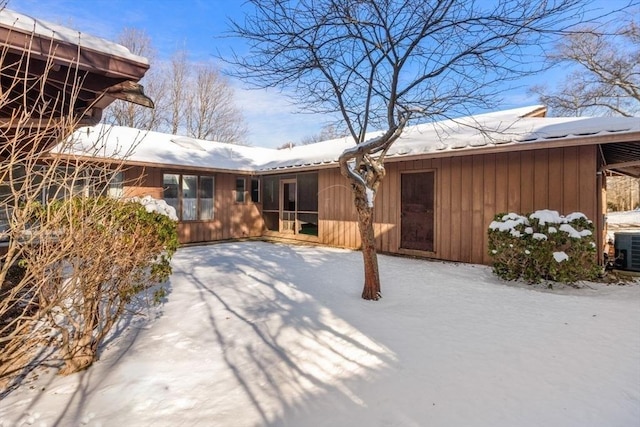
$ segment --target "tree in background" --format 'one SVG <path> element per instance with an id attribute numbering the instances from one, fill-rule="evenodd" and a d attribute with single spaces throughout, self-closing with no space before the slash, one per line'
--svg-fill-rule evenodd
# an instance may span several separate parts
<path id="1" fill-rule="evenodd" d="M 143 79 L 144 91 L 155 102 L 155 108 L 149 108 L 128 102 L 119 100 L 114 101 L 105 112 L 105 116 L 108 121 L 120 126 L 124 126 L 144 130 L 157 130 L 161 125 L 163 107 L 166 102 L 166 82 L 159 68 L 155 66 L 157 62 L 156 51 L 148 34 L 142 30 L 131 28 L 125 28 L 118 37 L 117 43 L 127 47 L 133 54 L 147 58 L 150 64 L 150 68 Z"/>
<path id="2" fill-rule="evenodd" d="M 155 101 L 155 106 L 152 110 L 121 101 L 114 102 L 105 112 L 106 121 L 121 126 L 190 136 L 195 138 L 230 143 L 244 143 L 247 130 L 241 111 L 235 106 L 233 88 L 214 65 L 193 63 L 189 61 L 189 52 L 179 50 L 174 53 L 168 62 L 159 61 L 150 38 L 144 31 L 127 28 L 119 35 L 118 42 L 128 48 L 132 53 L 149 58 L 151 68 L 142 81 L 146 93 Z"/>
<path id="3" fill-rule="evenodd" d="M 241 112 L 233 105 L 233 90 L 225 78 L 218 69 L 210 64 L 200 64 L 195 67 L 194 78 L 188 96 L 187 104 L 191 107 L 185 110 L 187 135 L 195 138 L 223 142 L 241 142 L 247 132 Z"/>
<path id="4" fill-rule="evenodd" d="M 249 0 L 254 11 L 243 20 L 232 23 L 231 33 L 246 40 L 250 46 L 249 55 L 229 57 L 228 62 L 241 68 L 233 74 L 260 87 L 293 88 L 303 110 L 319 113 L 338 113 L 356 146 L 343 152 L 339 159 L 342 174 L 350 181 L 358 218 L 364 264 L 363 299 L 376 300 L 381 297 L 373 224 L 374 203 L 378 188 L 385 175 L 384 156 L 412 119 L 433 121 L 455 117 L 494 107 L 499 99 L 496 85 L 535 72 L 536 59 L 552 36 L 576 23 L 581 15 L 583 0 L 541 1 L 500 0 L 491 2 L 452 0 L 423 1 L 405 0 Z M 380 131 L 376 136 L 370 136 L 373 130 Z"/>
<path id="5" fill-rule="evenodd" d="M 178 134 L 186 115 L 186 109 L 191 107 L 187 103 L 187 84 L 189 69 L 189 65 L 187 60 L 188 56 L 186 51 L 177 51 L 171 58 L 168 73 L 164 74 L 168 81 L 168 112 L 169 132 L 174 135 Z"/>
<path id="6" fill-rule="evenodd" d="M 581 31 L 565 35 L 553 50 L 546 56 L 552 65 L 567 65 L 572 71 L 553 90 L 545 85 L 532 87 L 531 92 L 539 96 L 540 102 L 550 107 L 553 114 L 561 116 L 604 115 L 634 116 L 640 113 L 640 23 L 635 19 L 628 19 L 611 24 L 604 28 L 593 26 L 583 27 Z"/>
<path id="7" fill-rule="evenodd" d="M 289 149 L 295 146 L 303 145 L 307 145 L 315 143 L 339 138 L 345 136 L 339 132 L 336 126 L 332 124 L 329 124 L 324 126 L 317 134 L 310 135 L 303 137 L 299 143 L 289 142 L 283 144 L 277 147 L 278 150 Z"/>
<path id="8" fill-rule="evenodd" d="M 531 88 L 530 92 L 539 96 L 540 102 L 550 107 L 552 114 L 558 116 L 604 115 L 609 116 L 632 116 L 640 114 L 640 23 L 637 19 L 629 19 L 633 14 L 626 13 L 624 18 L 600 27 L 593 26 L 583 27 L 580 32 L 567 34 L 546 57 L 551 65 L 564 65 L 573 70 L 553 89 L 546 85 L 539 85 Z M 610 210 L 629 210 L 637 208 L 639 179 L 630 177 L 612 175 L 607 177 L 607 203 Z"/>
<path id="9" fill-rule="evenodd" d="M 328 124 L 323 127 L 318 134 L 312 135 L 302 138 L 301 145 L 306 145 L 318 142 L 334 139 L 345 136 L 345 134 L 340 132 L 337 127 L 333 124 Z"/>

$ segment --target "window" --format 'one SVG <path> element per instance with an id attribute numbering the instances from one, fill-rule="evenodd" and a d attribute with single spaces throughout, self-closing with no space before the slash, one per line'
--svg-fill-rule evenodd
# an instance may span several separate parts
<path id="1" fill-rule="evenodd" d="M 245 178 L 236 178 L 236 196 L 235 198 L 237 203 L 243 203 L 245 202 L 245 198 L 246 182 Z"/>
<path id="2" fill-rule="evenodd" d="M 163 198 L 169 205 L 175 208 L 179 218 L 183 221 L 204 220 L 212 220 L 214 217 L 214 176 L 208 176 L 184 175 L 176 174 L 163 174 Z"/>
<path id="3" fill-rule="evenodd" d="M 200 200 L 199 211 L 199 220 L 213 220 L 214 204 L 214 178 L 210 176 L 200 177 L 199 200 Z"/>
<path id="4" fill-rule="evenodd" d="M 179 187 L 180 175 L 174 174 L 164 174 L 163 179 L 163 197 L 166 203 L 171 206 L 176 210 L 176 214 L 179 216 L 180 211 L 179 206 Z"/>
<path id="5" fill-rule="evenodd" d="M 255 203 L 260 203 L 260 179 L 257 177 L 252 177 L 251 180 L 251 201 Z"/>
<path id="6" fill-rule="evenodd" d="M 184 175 L 182 178 L 182 219 L 186 221 L 198 219 L 197 210 L 197 176 L 191 175 Z"/>
<path id="7" fill-rule="evenodd" d="M 123 172 L 116 172 L 108 182 L 108 186 L 107 193 L 109 197 L 115 198 L 119 198 L 123 197 L 124 193 L 124 176 Z"/>

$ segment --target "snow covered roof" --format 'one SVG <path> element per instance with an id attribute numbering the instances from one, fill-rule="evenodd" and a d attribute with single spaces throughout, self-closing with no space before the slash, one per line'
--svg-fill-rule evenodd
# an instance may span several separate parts
<path id="1" fill-rule="evenodd" d="M 103 158 L 125 159 L 130 163 L 171 166 L 186 168 L 249 172 L 258 170 L 263 162 L 274 158 L 278 151 L 274 149 L 246 146 L 203 140 L 152 131 L 143 131 L 131 128 L 101 124 L 96 126 L 79 128 L 71 137 L 70 143 L 54 148 L 53 153 Z"/>
<path id="2" fill-rule="evenodd" d="M 84 33 L 59 25 L 38 19 L 5 8 L 0 11 L 0 26 L 6 28 L 19 31 L 28 34 L 32 34 L 46 38 L 79 46 L 106 54 L 141 63 L 148 64 L 148 59 L 131 53 L 126 47 L 95 36 Z"/>
<path id="3" fill-rule="evenodd" d="M 472 151 L 479 153 L 491 149 L 511 150 L 524 144 L 541 143 L 560 140 L 567 143 L 571 139 L 640 132 L 640 118 L 608 117 L 578 117 L 556 118 L 526 117 L 542 107 L 535 106 L 477 115 L 408 127 L 388 152 L 388 160 L 422 156 L 440 156 Z M 127 158 L 130 162 L 235 171 L 262 172 L 294 168 L 316 168 L 336 163 L 341 152 L 355 145 L 350 138 L 341 138 L 280 150 L 257 147 L 251 147 L 199 140 L 154 132 L 144 132 L 134 129 L 101 125 L 91 128 L 84 128 L 75 133 L 73 151 L 77 154 L 88 153 L 87 148 L 103 137 L 100 150 L 92 155 L 121 157 L 127 147 L 134 143 L 135 147 Z M 374 138 L 379 133 L 370 133 L 367 137 Z"/>

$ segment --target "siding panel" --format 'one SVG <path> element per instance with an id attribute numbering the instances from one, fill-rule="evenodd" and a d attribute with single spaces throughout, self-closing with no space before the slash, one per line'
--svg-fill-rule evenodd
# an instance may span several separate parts
<path id="1" fill-rule="evenodd" d="M 496 156 L 492 154 L 484 156 L 483 181 L 483 187 L 484 191 L 483 198 L 483 221 L 484 225 L 483 252 L 482 262 L 487 263 L 491 262 L 491 258 L 488 254 L 488 235 L 487 230 L 490 223 L 498 212 L 496 205 Z"/>
<path id="2" fill-rule="evenodd" d="M 579 209 L 579 190 L 578 177 L 579 169 L 578 160 L 579 162 L 578 149 L 575 147 L 566 147 L 564 150 L 564 178 L 562 182 L 563 184 L 563 206 L 560 213 L 564 215 L 575 211 Z"/>
<path id="3" fill-rule="evenodd" d="M 439 244 L 436 241 L 436 247 L 440 246 L 441 259 L 451 259 L 451 243 L 452 221 L 452 203 L 451 198 L 452 191 L 451 162 L 451 158 L 443 158 L 441 161 L 442 170 L 440 175 L 441 179 L 439 187 L 440 187 L 442 194 L 439 212 L 441 230 Z"/>
<path id="4" fill-rule="evenodd" d="M 448 259 L 456 260 L 461 259 L 460 245 L 461 239 L 461 223 L 462 219 L 461 214 L 461 201 L 462 197 L 461 178 L 461 157 L 456 157 L 451 159 L 450 196 L 451 203 L 450 212 L 451 221 L 450 228 L 450 250 Z"/>
<path id="5" fill-rule="evenodd" d="M 536 209 L 547 209 L 554 210 L 559 212 L 563 212 L 563 186 L 562 184 L 564 176 L 563 167 L 564 159 L 564 151 L 561 147 L 556 149 L 548 150 L 542 150 L 546 153 L 548 153 L 548 170 L 546 186 L 548 189 L 548 203 L 536 205 Z M 536 181 L 537 188 L 541 188 L 542 186 L 540 182 Z"/>
<path id="6" fill-rule="evenodd" d="M 521 193 L 520 207 L 519 211 L 522 213 L 531 213 L 534 209 L 534 181 L 535 177 L 534 174 L 534 151 L 526 151 L 521 153 L 520 159 L 521 163 L 521 171 L 520 175 L 521 179 L 521 188 L 520 195 Z"/>
<path id="7" fill-rule="evenodd" d="M 473 205 L 473 158 L 469 156 L 465 156 L 461 158 L 460 167 L 460 221 L 459 228 L 460 232 L 459 241 L 459 259 L 464 262 L 470 262 L 472 249 L 472 244 L 474 236 L 472 211 Z"/>
<path id="8" fill-rule="evenodd" d="M 472 252 L 469 258 L 475 260 L 482 259 L 484 254 L 486 230 L 484 222 L 484 196 L 485 192 L 484 187 L 484 158 L 479 156 L 473 157 L 472 184 L 472 206 L 471 235 Z"/>

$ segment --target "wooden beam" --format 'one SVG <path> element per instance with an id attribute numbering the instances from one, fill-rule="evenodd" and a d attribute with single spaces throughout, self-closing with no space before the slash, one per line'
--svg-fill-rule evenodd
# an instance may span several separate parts
<path id="1" fill-rule="evenodd" d="M 636 160 L 638 161 L 631 161 L 612 164 L 603 165 L 601 168 L 601 171 L 613 169 L 620 169 L 624 168 L 640 166 L 640 160 Z"/>
<path id="2" fill-rule="evenodd" d="M 0 129 L 11 129 L 22 128 L 27 129 L 31 128 L 35 129 L 43 127 L 52 128 L 62 125 L 62 118 L 33 118 L 25 120 L 19 120 L 14 118 L 0 117 Z M 102 114 L 102 110 L 98 108 L 92 108 L 80 119 L 73 123 L 77 123 L 76 127 L 85 126 L 92 126 L 100 122 Z M 70 121 L 67 116 L 65 120 Z"/>

